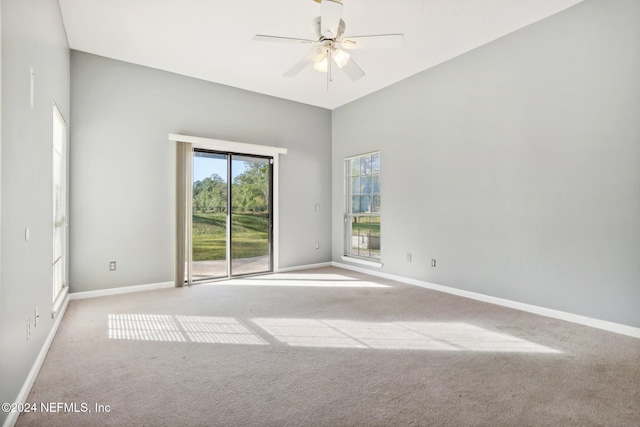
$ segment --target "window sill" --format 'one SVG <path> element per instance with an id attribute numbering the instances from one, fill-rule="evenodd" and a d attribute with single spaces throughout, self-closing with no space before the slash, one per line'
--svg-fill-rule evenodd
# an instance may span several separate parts
<path id="1" fill-rule="evenodd" d="M 381 262 L 377 261 L 366 260 L 364 259 L 346 256 L 342 256 L 341 259 L 344 261 L 357 264 L 365 265 L 371 267 L 380 268 L 384 265 Z"/>

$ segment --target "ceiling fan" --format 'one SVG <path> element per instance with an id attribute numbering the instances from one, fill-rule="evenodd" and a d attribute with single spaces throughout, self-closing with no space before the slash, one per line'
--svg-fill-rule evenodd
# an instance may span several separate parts
<path id="1" fill-rule="evenodd" d="M 403 46 L 404 34 L 384 34 L 363 36 L 343 37 L 346 26 L 345 22 L 341 19 L 343 5 L 340 0 L 313 0 L 321 4 L 321 15 L 313 20 L 311 24 L 311 30 L 316 39 L 305 39 L 265 35 L 255 35 L 253 40 L 260 41 L 301 44 L 308 44 L 312 46 L 308 55 L 283 74 L 284 77 L 294 77 L 308 66 L 313 65 L 313 69 L 320 72 L 327 73 L 327 90 L 332 79 L 331 70 L 333 61 L 352 81 L 358 80 L 366 74 L 353 60 L 350 54 L 339 48 L 341 47 L 348 50 L 371 48 L 394 48 Z"/>

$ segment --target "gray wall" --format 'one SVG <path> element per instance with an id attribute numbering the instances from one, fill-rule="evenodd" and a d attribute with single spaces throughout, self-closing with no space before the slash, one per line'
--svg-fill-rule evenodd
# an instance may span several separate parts
<path id="1" fill-rule="evenodd" d="M 382 252 L 384 272 L 634 326 L 640 327 L 640 76 L 640 1 L 588 1 L 332 112 L 333 139 L 333 260 L 341 260 L 343 236 L 343 157 L 379 149 L 382 153 Z M 406 262 L 406 253 L 413 253 L 413 263 Z M 437 268 L 430 267 L 431 258 L 437 259 Z"/>
<path id="2" fill-rule="evenodd" d="M 71 292 L 172 281 L 174 266 L 175 143 L 168 142 L 168 133 L 174 133 L 288 148 L 288 153 L 280 158 L 280 267 L 330 261 L 331 204 L 331 116 L 330 111 L 80 52 L 71 51 L 71 91 L 73 123 L 71 130 L 73 145 L 71 153 Z M 114 259 L 119 264 L 116 272 L 108 272 L 108 263 Z M 321 205 L 320 213 L 313 210 L 316 203 Z M 320 241 L 320 250 L 315 249 L 315 241 Z"/>
<path id="3" fill-rule="evenodd" d="M 54 99 L 65 118 L 69 121 L 70 81 L 69 50 L 57 0 L 24 1 L 20 0 L 3 0 L 1 5 L 2 33 L 2 127 L 1 253 L 0 348 L 0 402 L 14 402 L 53 324 L 50 314 L 52 309 L 52 133 L 52 107 Z M 32 332 L 30 341 L 26 340 L 26 321 L 30 318 L 33 326 L 35 306 L 40 308 L 40 323 Z M 32 65 L 36 74 L 35 108 L 30 108 L 30 83 L 29 70 Z M 25 241 L 24 232 L 27 225 L 32 232 L 29 242 Z M 0 425 L 6 418 L 6 414 L 0 411 Z"/>

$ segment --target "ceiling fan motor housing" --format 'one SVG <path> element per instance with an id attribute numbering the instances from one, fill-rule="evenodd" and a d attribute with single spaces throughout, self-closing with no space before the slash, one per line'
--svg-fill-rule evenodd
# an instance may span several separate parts
<path id="1" fill-rule="evenodd" d="M 328 38 L 322 36 L 321 31 L 321 17 L 319 16 L 312 21 L 310 25 L 310 29 L 318 41 L 322 41 Z M 345 32 L 346 26 L 345 22 L 341 18 L 338 27 L 338 33 L 335 39 L 331 40 L 339 40 Z"/>

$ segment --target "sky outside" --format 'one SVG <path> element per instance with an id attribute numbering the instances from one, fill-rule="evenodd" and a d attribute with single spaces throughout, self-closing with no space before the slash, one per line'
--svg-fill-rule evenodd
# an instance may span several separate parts
<path id="1" fill-rule="evenodd" d="M 219 175 L 226 183 L 227 171 L 227 162 L 226 158 L 202 157 L 194 154 L 193 161 L 193 182 L 201 181 L 206 178 L 215 174 Z M 247 163 L 243 161 L 234 160 L 232 166 L 232 179 L 242 173 L 246 170 Z"/>

